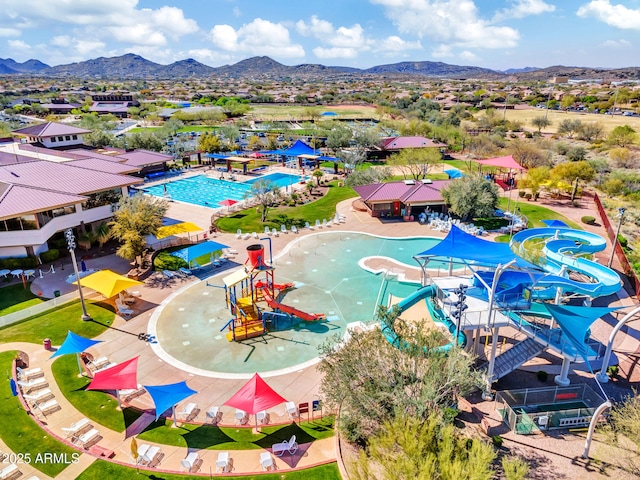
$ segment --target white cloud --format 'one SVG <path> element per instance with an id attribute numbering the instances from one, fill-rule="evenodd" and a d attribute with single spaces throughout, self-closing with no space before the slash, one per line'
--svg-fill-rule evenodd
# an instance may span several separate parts
<path id="1" fill-rule="evenodd" d="M 237 6 L 233 8 L 232 12 L 235 17 L 240 17 L 242 14 L 241 10 Z"/>
<path id="2" fill-rule="evenodd" d="M 265 55 L 283 58 L 299 58 L 305 55 L 304 49 L 301 45 L 291 43 L 288 29 L 279 23 L 274 23 L 257 17 L 250 24 L 245 24 L 237 30 L 229 25 L 215 25 L 210 32 L 210 38 L 213 44 L 224 51 L 247 53 L 253 55 Z"/>
<path id="3" fill-rule="evenodd" d="M 198 61 L 206 65 L 214 66 L 218 66 L 223 64 L 228 63 L 233 60 L 232 56 L 227 54 L 223 54 L 219 51 L 208 49 L 191 49 L 193 50 L 188 50 L 186 55 L 183 55 L 184 58 L 188 57 L 193 58 Z"/>
<path id="4" fill-rule="evenodd" d="M 421 41 L 412 42 L 408 42 L 397 36 L 390 36 L 377 42 L 373 49 L 374 51 L 379 52 L 403 52 L 407 50 L 417 50 L 422 49 Z"/>
<path id="5" fill-rule="evenodd" d="M 493 20 L 494 21 L 499 21 L 513 18 L 518 19 L 533 15 L 537 15 L 554 12 L 556 9 L 555 5 L 548 4 L 543 0 L 511 0 L 512 6 L 497 13 Z"/>
<path id="6" fill-rule="evenodd" d="M 632 46 L 631 42 L 628 41 L 624 39 L 619 39 L 621 40 L 608 40 L 602 43 L 602 46 L 608 48 L 628 48 Z"/>
<path id="7" fill-rule="evenodd" d="M 401 33 L 415 35 L 419 38 L 429 38 L 440 43 L 459 48 L 487 48 L 498 49 L 514 47 L 518 43 L 520 36 L 517 30 L 510 27 L 493 25 L 490 21 L 480 18 L 479 13 L 474 1 L 470 0 L 370 0 L 371 3 L 382 5 L 385 9 L 385 14 L 398 28 Z M 438 52 L 442 47 L 435 47 Z"/>
<path id="8" fill-rule="evenodd" d="M 477 62 L 481 59 L 477 55 L 471 52 L 467 51 L 463 51 L 459 54 L 459 58 L 464 61 L 474 63 L 472 62 Z"/>
<path id="9" fill-rule="evenodd" d="M 319 58 L 324 59 L 347 58 L 357 58 L 358 52 L 356 49 L 343 47 L 332 47 L 328 48 L 322 47 L 317 47 L 313 49 L 313 53 Z"/>
<path id="10" fill-rule="evenodd" d="M 307 23 L 301 20 L 296 23 L 296 29 L 301 35 L 308 36 L 312 36 L 319 39 L 324 39 L 325 37 L 333 35 L 334 29 L 332 23 L 318 18 L 316 15 L 313 15 L 309 23 Z"/>
<path id="11" fill-rule="evenodd" d="M 0 28 L 0 37 L 16 37 L 21 35 L 21 31 L 17 29 L 13 28 Z"/>
<path id="12" fill-rule="evenodd" d="M 635 9 L 629 8 L 621 4 L 612 5 L 610 0 L 593 0 L 579 7 L 576 14 L 580 17 L 585 18 L 591 17 L 613 27 L 621 29 L 627 29 L 640 30 L 640 8 Z"/>
<path id="13" fill-rule="evenodd" d="M 9 40 L 7 43 L 12 50 L 20 51 L 22 52 L 29 51 L 33 48 L 28 44 L 21 40 Z"/>

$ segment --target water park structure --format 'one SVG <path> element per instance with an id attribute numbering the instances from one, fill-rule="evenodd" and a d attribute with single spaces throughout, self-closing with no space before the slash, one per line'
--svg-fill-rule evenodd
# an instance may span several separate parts
<path id="1" fill-rule="evenodd" d="M 274 279 L 275 268 L 272 259 L 267 263 L 264 257 L 264 246 L 260 244 L 251 244 L 246 249 L 248 257 L 244 267 L 223 278 L 226 303 L 233 317 L 221 330 L 229 329 L 226 336 L 229 341 L 239 341 L 263 335 L 267 332 L 268 326 L 272 329 L 276 329 L 292 317 L 310 322 L 326 319 L 326 314 L 308 313 L 294 307 L 282 303 L 278 300 L 286 291 L 295 287 L 294 283 L 276 283 Z M 259 306 L 260 302 L 264 302 L 273 311 L 267 311 Z"/>

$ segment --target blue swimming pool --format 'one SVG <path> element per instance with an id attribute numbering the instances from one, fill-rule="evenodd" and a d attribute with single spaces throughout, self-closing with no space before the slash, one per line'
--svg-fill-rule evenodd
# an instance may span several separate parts
<path id="1" fill-rule="evenodd" d="M 212 178 L 206 175 L 199 175 L 146 187 L 142 190 L 146 193 L 155 196 L 212 208 L 220 208 L 220 202 L 230 199 L 238 202 L 249 198 L 252 184 L 260 180 L 270 181 L 281 187 L 286 187 L 300 181 L 301 176 L 282 173 L 273 173 L 243 182 L 237 182 L 221 179 Z"/>

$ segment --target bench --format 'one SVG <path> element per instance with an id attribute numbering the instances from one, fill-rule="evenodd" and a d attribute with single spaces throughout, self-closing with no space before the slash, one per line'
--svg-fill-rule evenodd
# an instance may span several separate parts
<path id="1" fill-rule="evenodd" d="M 560 419 L 558 423 L 559 427 L 573 427 L 578 426 L 589 425 L 591 421 L 592 416 L 586 416 L 582 417 L 569 417 Z"/>

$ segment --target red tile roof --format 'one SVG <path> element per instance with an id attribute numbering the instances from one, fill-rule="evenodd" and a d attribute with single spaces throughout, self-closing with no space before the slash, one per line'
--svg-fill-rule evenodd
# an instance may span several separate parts
<path id="1" fill-rule="evenodd" d="M 13 131 L 14 134 L 26 136 L 46 138 L 55 136 L 81 134 L 91 133 L 92 131 L 63 124 L 51 122 L 34 125 Z"/>
<path id="2" fill-rule="evenodd" d="M 365 202 L 389 202 L 400 201 L 406 204 L 413 204 L 427 202 L 438 202 L 443 200 L 440 190 L 445 186 L 450 183 L 447 179 L 427 184 L 417 181 L 412 185 L 405 184 L 404 182 L 393 182 L 360 186 L 354 187 L 354 189 Z"/>
<path id="3" fill-rule="evenodd" d="M 170 155 L 146 150 L 135 150 L 118 154 L 117 157 L 126 159 L 126 164 L 139 167 L 143 167 L 149 165 L 153 165 L 170 161 L 174 158 Z"/>
<path id="4" fill-rule="evenodd" d="M 125 163 L 119 163 L 112 160 L 116 159 L 106 160 L 95 158 L 85 158 L 66 162 L 66 164 L 100 172 L 119 174 L 128 174 L 140 171 L 139 167 L 129 165 Z"/>

